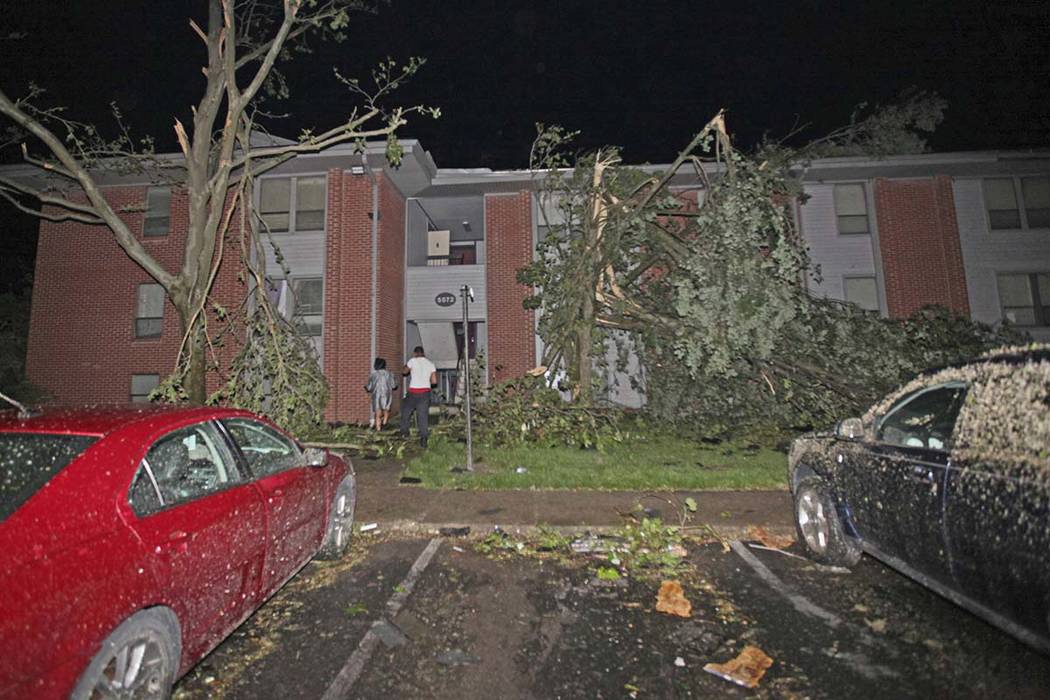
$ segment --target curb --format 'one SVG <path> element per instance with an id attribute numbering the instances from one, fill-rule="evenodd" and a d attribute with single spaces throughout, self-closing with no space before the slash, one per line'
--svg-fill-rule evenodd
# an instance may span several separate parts
<path id="1" fill-rule="evenodd" d="M 488 533 L 498 529 L 509 534 L 526 535 L 534 535 L 544 531 L 553 531 L 566 536 L 581 535 L 589 533 L 600 534 L 615 534 L 622 529 L 623 525 L 552 525 L 460 522 L 435 523 L 406 520 L 393 520 L 389 521 L 370 521 L 366 523 L 357 523 L 359 529 L 362 525 L 375 523 L 376 527 L 365 532 L 357 531 L 361 535 L 378 532 L 394 532 L 403 534 L 432 536 L 439 535 L 441 529 L 456 529 L 469 528 L 471 535 Z M 712 540 L 748 540 L 753 538 L 749 531 L 752 526 L 731 526 L 717 527 L 706 524 L 686 526 L 686 530 L 693 535 Z M 794 528 L 774 526 L 762 526 L 768 533 L 779 536 L 795 535 Z M 667 525 L 678 529 L 677 525 Z"/>

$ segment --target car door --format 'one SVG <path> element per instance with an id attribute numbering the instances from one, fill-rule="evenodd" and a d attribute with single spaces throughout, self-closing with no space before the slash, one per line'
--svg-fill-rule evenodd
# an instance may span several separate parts
<path id="1" fill-rule="evenodd" d="M 950 567 L 944 539 L 943 502 L 946 477 L 951 464 L 949 453 L 954 427 L 967 387 L 959 381 L 932 384 L 902 397 L 882 416 L 876 419 L 873 436 L 857 444 L 851 455 L 849 468 L 843 471 L 843 478 L 856 524 L 863 537 L 883 553 L 899 558 L 925 574 L 943 580 L 950 580 Z"/>
<path id="2" fill-rule="evenodd" d="M 277 588 L 315 554 L 322 540 L 328 508 L 324 470 L 315 467 L 303 466 L 301 450 L 294 441 L 263 422 L 248 418 L 229 418 L 221 422 L 240 452 L 262 495 L 267 510 L 268 528 L 266 562 L 263 578 L 263 590 L 268 594 Z"/>
<path id="3" fill-rule="evenodd" d="M 177 429 L 157 439 L 147 452 L 129 489 L 128 499 L 133 515 L 129 524 L 148 550 L 154 553 L 154 572 L 166 598 L 178 613 L 186 652 L 192 655 L 211 647 L 259 603 L 265 534 L 265 513 L 261 496 L 240 471 L 237 461 L 214 423 L 204 422 Z"/>
<path id="4" fill-rule="evenodd" d="M 1047 441 L 1047 408 L 1050 404 L 1050 379 L 1033 366 L 992 367 L 974 382 L 974 401 L 968 402 L 959 421 L 966 443 L 947 487 L 946 520 L 955 578 L 959 589 L 995 611 L 1045 637 L 1050 631 L 1050 488 L 1050 445 Z"/>

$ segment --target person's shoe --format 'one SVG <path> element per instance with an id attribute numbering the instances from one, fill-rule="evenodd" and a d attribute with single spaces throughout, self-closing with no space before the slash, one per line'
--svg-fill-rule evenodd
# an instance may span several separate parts
<path id="1" fill-rule="evenodd" d="M 424 449 L 428 447 L 428 438 L 424 436 L 420 438 L 420 446 Z"/>

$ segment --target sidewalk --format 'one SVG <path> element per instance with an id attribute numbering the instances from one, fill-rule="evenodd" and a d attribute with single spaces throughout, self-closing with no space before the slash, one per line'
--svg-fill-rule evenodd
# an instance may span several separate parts
<path id="1" fill-rule="evenodd" d="M 396 461 L 358 459 L 353 462 L 357 473 L 358 497 L 355 520 L 362 524 L 374 522 L 387 529 L 396 528 L 429 529 L 452 526 L 520 528 L 547 525 L 569 528 L 596 529 L 620 526 L 625 521 L 618 513 L 629 513 L 638 502 L 656 511 L 665 522 L 674 523 L 679 519 L 675 509 L 657 494 L 648 496 L 639 492 L 582 490 L 578 491 L 510 490 L 502 491 L 438 490 L 399 484 L 400 466 Z M 778 531 L 793 531 L 792 504 L 788 491 L 706 491 L 702 492 L 675 492 L 681 500 L 691 495 L 699 506 L 692 519 L 693 524 L 709 523 L 719 531 L 728 533 L 741 532 L 754 525 Z"/>

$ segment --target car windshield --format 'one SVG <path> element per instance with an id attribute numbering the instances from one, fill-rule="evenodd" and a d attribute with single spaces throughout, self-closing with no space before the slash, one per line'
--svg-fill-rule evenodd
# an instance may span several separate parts
<path id="1" fill-rule="evenodd" d="M 56 474 L 98 439 L 93 436 L 33 433 L 0 433 L 0 521 L 4 521 Z"/>

